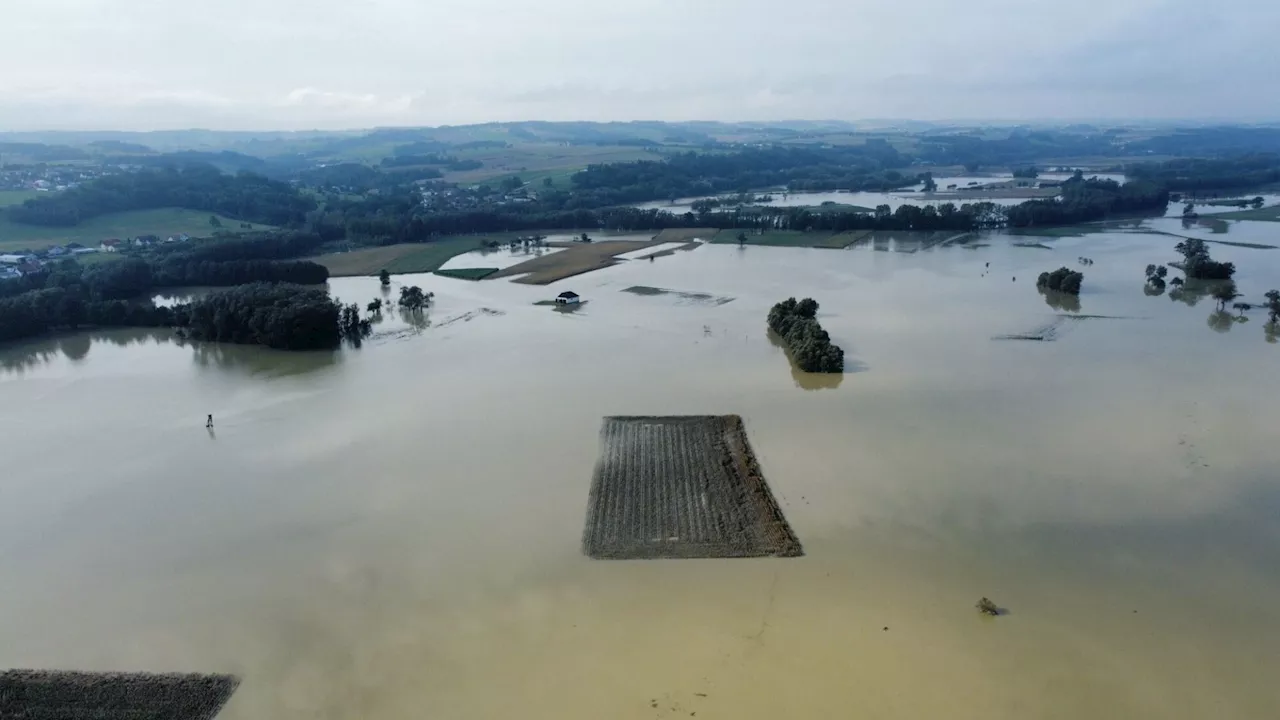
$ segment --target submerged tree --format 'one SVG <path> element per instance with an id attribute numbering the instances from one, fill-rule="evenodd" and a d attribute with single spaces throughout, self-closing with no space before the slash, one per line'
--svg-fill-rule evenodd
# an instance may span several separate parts
<path id="1" fill-rule="evenodd" d="M 1237 298 L 1241 296 L 1237 291 L 1235 284 L 1231 282 L 1227 282 L 1219 285 L 1214 289 L 1212 295 L 1218 304 L 1219 311 L 1225 311 L 1228 304 L 1232 302 Z"/>
<path id="2" fill-rule="evenodd" d="M 768 317 L 768 325 L 785 343 L 790 350 L 797 366 L 805 372 L 828 373 L 839 373 L 844 371 L 844 354 L 842 349 L 831 343 L 830 337 L 817 320 L 818 303 L 810 298 L 797 302 L 794 297 L 773 306 Z"/>
<path id="3" fill-rule="evenodd" d="M 1165 278 L 1167 276 L 1168 270 L 1166 266 L 1162 265 L 1157 266 L 1153 264 L 1149 264 L 1146 268 L 1146 275 L 1147 287 L 1145 290 L 1147 295 L 1160 295 L 1164 290 L 1166 285 Z"/>
<path id="4" fill-rule="evenodd" d="M 358 346 L 363 338 L 367 336 L 371 331 L 372 324 L 370 320 L 361 318 L 357 304 L 342 306 L 339 323 L 342 336 Z"/>
<path id="5" fill-rule="evenodd" d="M 982 614 L 994 617 L 1000 615 L 1000 609 L 996 604 L 987 597 L 983 597 L 977 602 L 975 606 Z"/>
<path id="6" fill-rule="evenodd" d="M 408 310 L 419 310 L 426 306 L 432 295 L 429 293 L 425 293 L 419 286 L 407 286 L 401 288 L 398 304 L 402 307 Z"/>
<path id="7" fill-rule="evenodd" d="M 1186 238 L 1174 247 L 1183 257 L 1182 269 L 1188 279 L 1227 280 L 1233 276 L 1235 271 L 1234 264 L 1227 262 L 1216 262 L 1211 259 L 1207 245 L 1204 240 L 1197 238 Z"/>
<path id="8" fill-rule="evenodd" d="M 1269 321 L 1272 323 L 1280 323 L 1280 290 L 1270 290 L 1265 295 L 1267 301 L 1266 308 L 1269 314 Z"/>
<path id="9" fill-rule="evenodd" d="M 385 269 L 380 271 L 379 276 L 380 282 L 383 287 L 389 287 L 391 283 L 391 276 L 389 272 Z"/>
<path id="10" fill-rule="evenodd" d="M 1037 281 L 1038 288 L 1060 292 L 1072 295 L 1079 295 L 1083 279 L 1083 274 L 1065 267 L 1062 267 L 1055 271 L 1041 273 Z"/>
<path id="11" fill-rule="evenodd" d="M 381 298 L 376 298 L 366 306 L 366 311 L 372 314 L 380 314 L 383 307 L 383 302 Z"/>

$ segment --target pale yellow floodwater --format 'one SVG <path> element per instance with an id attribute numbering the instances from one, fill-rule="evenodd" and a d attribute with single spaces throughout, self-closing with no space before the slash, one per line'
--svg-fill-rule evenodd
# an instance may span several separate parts
<path id="1" fill-rule="evenodd" d="M 0 667 L 232 672 L 244 679 L 221 719 L 298 718 L 368 719 L 933 718 L 1272 718 L 1280 715 L 1280 434 L 1276 422 L 1280 347 L 1264 341 L 1263 317 L 1213 330 L 1211 299 L 1192 306 L 1141 293 L 1144 265 L 1172 259 L 1175 237 L 1118 234 L 1048 241 L 1054 251 L 1007 246 L 905 253 L 713 247 L 623 265 L 543 288 L 423 277 L 414 281 L 438 294 L 426 329 L 389 321 L 363 349 L 318 356 L 178 345 L 154 334 L 123 331 L 45 341 L 0 352 Z M 741 413 L 766 477 L 807 553 L 799 559 L 615 562 L 584 559 L 578 544 L 602 415 Z M 764 333 L 769 305 L 791 294 L 819 299 L 823 324 L 847 351 L 850 373 L 810 390 Z M 1033 288 L 1035 274 L 1089 255 L 1082 313 L 1131 317 L 1059 321 Z M 1280 284 L 1280 252 L 1214 246 L 1215 255 L 1241 265 L 1240 288 L 1250 299 Z M 722 306 L 620 292 L 637 284 L 737 298 Z M 377 294 L 377 279 L 334 280 L 334 293 L 363 303 Z M 589 301 L 576 315 L 532 305 L 570 288 Z M 992 341 L 1058 321 L 1056 342 Z M 983 619 L 972 605 L 986 595 L 1011 612 Z"/>

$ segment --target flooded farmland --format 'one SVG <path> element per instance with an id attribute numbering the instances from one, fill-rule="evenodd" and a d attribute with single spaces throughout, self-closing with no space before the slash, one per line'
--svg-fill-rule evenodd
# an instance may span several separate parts
<path id="1" fill-rule="evenodd" d="M 398 275 L 437 294 L 425 317 L 389 315 L 362 348 L 316 355 L 177 343 L 165 332 L 115 331 L 59 337 L 0 350 L 0 667 L 234 674 L 242 681 L 219 719 L 540 718 L 1257 718 L 1274 716 L 1280 696 L 1272 677 L 1280 656 L 1280 449 L 1274 419 L 1280 350 L 1257 310 L 1223 324 L 1211 297 L 1143 293 L 1144 266 L 1174 260 L 1177 237 L 1126 228 L 1074 237 L 991 237 L 909 253 L 716 245 L 617 265 L 542 286 Z M 740 415 L 767 485 L 804 550 L 804 557 L 596 562 L 582 555 L 582 532 L 604 416 Z M 846 352 L 846 374 L 829 378 L 799 374 L 765 332 L 768 307 L 791 294 L 818 299 L 821 324 Z M 1234 262 L 1246 302 L 1280 286 L 1280 250 L 1212 244 L 1214 258 Z M 1066 264 L 1086 274 L 1078 308 L 1037 293 L 1035 275 Z M 1207 238 L 1279 245 L 1276 224 L 1237 222 Z M 381 294 L 376 277 L 332 280 L 335 295 L 362 304 Z M 588 302 L 573 315 L 533 304 L 569 289 Z M 985 596 L 1009 612 L 989 619 L 973 608 Z M 1140 227 L 1187 234 L 1175 218 Z M 1052 343 L 992 339 L 1047 333 Z M 733 302 L 689 302 L 690 293 Z"/>

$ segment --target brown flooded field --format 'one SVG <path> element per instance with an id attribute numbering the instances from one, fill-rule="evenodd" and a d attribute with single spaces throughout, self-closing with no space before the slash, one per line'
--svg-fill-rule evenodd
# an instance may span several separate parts
<path id="1" fill-rule="evenodd" d="M 1280 443 L 1276 443 L 1274 378 L 1280 346 L 1257 309 L 1223 323 L 1211 297 L 1144 293 L 1144 266 L 1173 259 L 1177 237 L 1107 231 L 1080 237 L 1037 237 L 1052 250 L 1013 248 L 1006 236 L 982 237 L 977 250 L 943 243 L 914 253 L 715 245 L 642 262 L 628 261 L 545 287 L 422 276 L 398 278 L 437 293 L 424 317 L 388 316 L 362 348 L 312 356 L 176 343 L 163 333 L 121 331 L 63 336 L 0 351 L 0 668 L 225 673 L 242 679 L 218 720 L 440 717 L 458 719 L 854 718 L 991 720 L 1272 718 L 1280 701 L 1274 678 L 1280 633 Z M 604 416 L 740 415 L 763 477 L 805 552 L 803 557 L 600 562 L 582 555 L 582 532 Z M 846 351 L 846 373 L 815 381 L 793 369 L 765 332 L 768 308 L 791 295 L 819 300 L 821 324 Z M 1247 303 L 1280 284 L 1280 252 L 1215 244 L 1214 257 L 1236 263 Z M 1078 312 L 1059 309 L 1034 289 L 1035 275 L 1089 256 Z M 330 284 L 341 299 L 363 303 L 380 294 L 377 278 L 341 278 Z M 571 315 L 532 305 L 569 288 L 591 302 Z M 1270 224 L 1236 225 L 1216 239 L 1268 243 Z M 736 299 L 726 304 L 688 302 L 678 293 L 632 294 L 633 286 Z M 993 341 L 1053 325 L 1055 342 Z M 991 619 L 973 609 L 982 596 L 1010 612 Z M 1060 314 L 1127 317 L 1060 321 Z"/>

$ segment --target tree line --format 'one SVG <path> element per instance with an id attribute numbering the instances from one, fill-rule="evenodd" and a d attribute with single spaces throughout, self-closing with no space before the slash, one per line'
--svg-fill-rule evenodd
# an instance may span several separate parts
<path id="1" fill-rule="evenodd" d="M 158 307 L 149 302 L 130 302 L 122 300 L 93 299 L 83 291 L 73 287 L 54 286 L 30 291 L 22 294 L 0 298 L 0 342 L 34 337 L 59 329 L 74 330 L 84 326 L 107 327 L 147 327 L 173 325 L 173 311 L 169 308 Z"/>
<path id="2" fill-rule="evenodd" d="M 1256 187 L 1280 181 L 1280 155 L 1269 153 L 1251 153 L 1228 158 L 1206 159 L 1175 159 L 1160 163 L 1146 163 L 1129 166 L 1125 170 L 1127 176 L 1161 184 L 1171 191 L 1192 193 Z"/>
<path id="3" fill-rule="evenodd" d="M 1008 225 L 1012 227 L 1024 227 L 1073 224 L 1100 220 L 1114 214 L 1162 211 L 1168 206 L 1169 190 L 1163 185 L 1141 180 L 1120 184 L 1113 180 L 1085 179 L 1077 172 L 1076 176 L 1062 184 L 1061 194 L 1058 198 L 1031 200 L 1003 209 Z"/>

